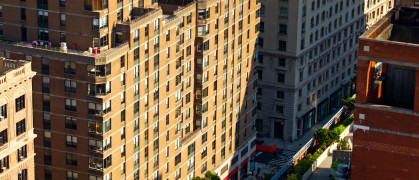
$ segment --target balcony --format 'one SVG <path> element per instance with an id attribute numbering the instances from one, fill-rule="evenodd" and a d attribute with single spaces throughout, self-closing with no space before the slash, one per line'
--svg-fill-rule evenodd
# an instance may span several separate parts
<path id="1" fill-rule="evenodd" d="M 190 133 L 182 139 L 181 138 L 181 142 L 182 146 L 187 144 L 195 137 L 199 136 L 201 132 L 198 128 L 197 130 L 196 130 L 191 133 Z"/>
<path id="2" fill-rule="evenodd" d="M 91 96 L 105 96 L 109 94 L 110 94 L 111 90 L 110 89 L 110 84 L 102 83 L 104 84 L 88 84 L 88 95 Z M 107 86 L 108 84 L 108 88 Z"/>
<path id="3" fill-rule="evenodd" d="M 101 171 L 102 173 L 103 169 L 103 165 L 102 162 L 96 162 L 94 163 L 89 163 L 89 170 L 97 171 Z"/>
<path id="4" fill-rule="evenodd" d="M 104 116 L 106 113 L 105 114 L 103 110 L 89 109 L 88 108 L 88 113 L 89 115 L 100 116 Z"/>

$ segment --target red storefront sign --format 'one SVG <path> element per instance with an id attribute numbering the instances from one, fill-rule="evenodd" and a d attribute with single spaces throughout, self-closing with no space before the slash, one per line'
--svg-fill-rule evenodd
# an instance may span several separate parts
<path id="1" fill-rule="evenodd" d="M 225 178 L 223 179 L 226 180 L 227 180 L 231 177 L 236 173 L 237 173 L 238 169 L 237 167 Z"/>
<path id="2" fill-rule="evenodd" d="M 248 159 L 247 157 L 242 163 L 241 161 L 240 167 L 247 163 Z"/>

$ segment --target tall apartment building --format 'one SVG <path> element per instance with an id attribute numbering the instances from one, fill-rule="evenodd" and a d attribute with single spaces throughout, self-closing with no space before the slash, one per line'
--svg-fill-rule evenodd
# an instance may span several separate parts
<path id="1" fill-rule="evenodd" d="M 36 1 L 2 1 L 0 24 L 2 38 L 0 48 L 6 58 L 32 60 L 32 67 L 38 74 L 34 79 L 34 118 L 37 137 L 35 141 L 36 163 L 36 179 L 56 179 L 61 178 L 98 180 L 107 179 L 187 179 L 201 175 L 208 170 L 216 172 L 222 177 L 236 178 L 250 169 L 250 158 L 255 150 L 255 134 L 253 122 L 256 118 L 256 84 L 253 74 L 253 57 L 260 19 L 258 15 L 259 3 L 255 0 L 203 0 L 197 1 L 157 0 L 124 0 L 112 1 L 102 0 L 68 1 L 64 0 L 54 1 L 40 0 Z"/>
<path id="2" fill-rule="evenodd" d="M 31 69 L 31 63 L 20 60 L 7 60 L 3 58 L 0 58 L 0 111 L 0 179 L 3 180 L 29 180 L 34 180 L 35 170 L 34 158 L 35 154 L 34 149 L 34 139 L 36 138 L 36 134 L 34 134 L 33 122 L 32 99 L 32 78 L 36 75 Z"/>
<path id="3" fill-rule="evenodd" d="M 261 134 L 270 137 L 292 140 L 302 135 L 315 124 L 340 108 L 341 104 L 341 99 L 351 94 L 355 67 L 357 59 L 357 50 L 358 36 L 365 29 L 364 12 L 364 2 L 357 0 L 309 0 L 289 1 L 263 0 L 261 8 L 261 14 L 262 20 L 260 26 L 261 35 L 258 41 L 259 49 L 257 59 L 256 71 L 258 75 L 258 116 L 256 127 Z"/>
<path id="4" fill-rule="evenodd" d="M 355 117 L 354 145 L 351 165 L 351 178 L 356 179 L 415 179 L 419 170 L 419 138 L 418 134 L 419 104 L 419 55 L 419 41 L 418 28 L 419 8 L 413 8 L 413 0 L 410 7 L 396 7 L 376 23 L 371 26 L 360 38 L 359 45 L 359 54 L 356 90 Z"/>

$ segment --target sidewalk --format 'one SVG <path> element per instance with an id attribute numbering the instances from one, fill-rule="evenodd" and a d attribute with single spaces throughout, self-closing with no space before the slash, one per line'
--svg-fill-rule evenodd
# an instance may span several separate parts
<path id="1" fill-rule="evenodd" d="M 314 131 L 318 129 L 323 127 L 335 114 L 334 112 L 333 114 L 331 114 L 325 118 L 320 122 L 311 127 L 311 129 L 303 134 L 303 136 L 292 142 L 276 138 L 259 138 L 264 140 L 264 145 L 267 146 L 273 146 L 275 143 L 277 146 L 277 148 L 284 149 L 297 152 L 303 146 L 313 137 Z"/>
<path id="2" fill-rule="evenodd" d="M 332 159 L 333 153 L 329 153 L 325 160 L 321 163 L 308 179 L 309 180 L 330 180 L 333 178 L 330 178 L 330 172 L 332 161 Z"/>

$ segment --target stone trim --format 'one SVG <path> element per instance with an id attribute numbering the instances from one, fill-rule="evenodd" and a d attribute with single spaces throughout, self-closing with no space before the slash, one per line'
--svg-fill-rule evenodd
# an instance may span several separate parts
<path id="1" fill-rule="evenodd" d="M 390 106 L 385 105 L 371 104 L 365 104 L 355 103 L 355 107 L 358 107 L 372 109 L 383 111 L 398 113 L 404 114 L 418 116 L 419 118 L 419 113 L 412 110 Z"/>

